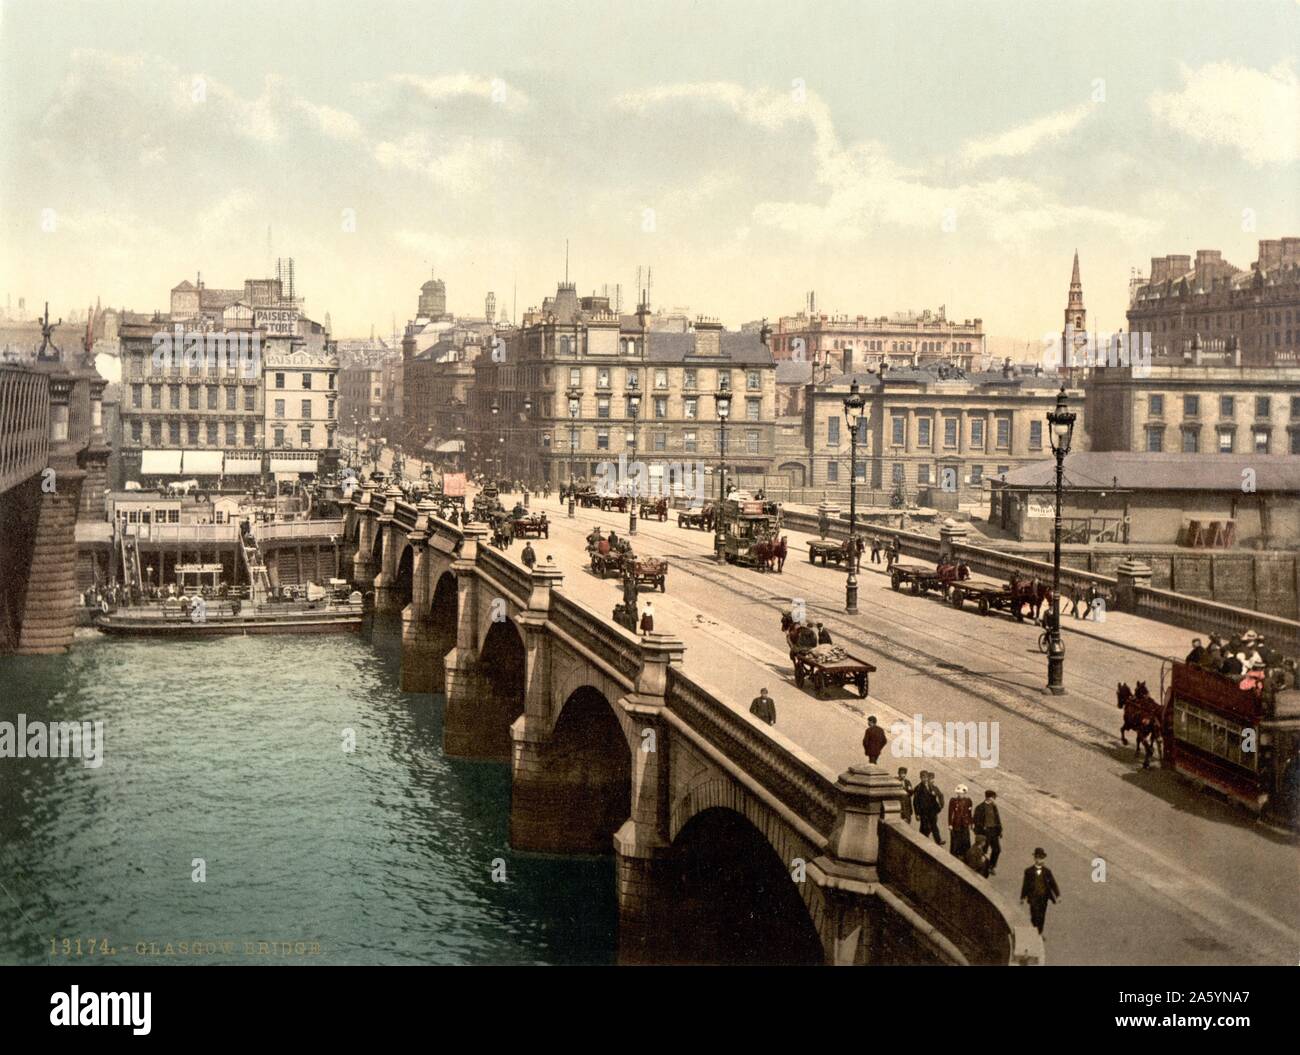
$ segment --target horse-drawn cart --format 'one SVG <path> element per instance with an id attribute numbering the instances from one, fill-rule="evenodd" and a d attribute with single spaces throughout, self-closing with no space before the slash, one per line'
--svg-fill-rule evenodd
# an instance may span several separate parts
<path id="1" fill-rule="evenodd" d="M 851 551 L 850 541 L 846 539 L 840 542 L 821 540 L 814 540 L 809 542 L 809 562 L 815 565 L 819 562 L 824 567 L 831 563 L 847 565 Z"/>
<path id="2" fill-rule="evenodd" d="M 668 568 L 666 560 L 658 558 L 639 558 L 628 556 L 626 560 L 626 567 L 631 568 L 635 580 L 638 585 L 645 585 L 658 588 L 662 592 L 666 592 L 666 577 Z"/>
<path id="3" fill-rule="evenodd" d="M 850 654 L 835 645 L 822 645 L 809 650 L 797 651 L 792 654 L 796 685 L 803 689 L 805 681 L 810 681 L 817 696 L 822 699 L 831 687 L 854 685 L 860 698 L 866 699 L 868 694 L 869 674 L 877 671 L 873 664 Z"/>
<path id="4" fill-rule="evenodd" d="M 662 522 L 666 522 L 668 514 L 668 502 L 666 498 L 661 497 L 657 499 L 646 499 L 639 502 L 638 514 L 641 519 L 656 519 Z"/>
<path id="5" fill-rule="evenodd" d="M 954 582 L 969 580 L 969 573 L 967 565 L 941 564 L 933 569 L 920 565 L 909 565 L 895 564 L 891 571 L 891 586 L 896 591 L 900 590 L 904 583 L 908 584 L 912 593 L 918 595 L 934 590 L 946 598 Z"/>
<path id="6" fill-rule="evenodd" d="M 712 503 L 708 503 L 701 508 L 684 510 L 679 512 L 677 521 L 679 528 L 690 528 L 706 530 L 712 530 L 714 523 L 714 511 Z"/>
<path id="7" fill-rule="evenodd" d="M 967 600 L 974 601 L 980 614 L 987 615 L 992 610 L 1005 611 L 1023 623 L 1028 606 L 1031 616 L 1036 615 L 1043 601 L 1050 600 L 1051 594 L 1050 588 L 1037 580 L 1014 580 L 1008 584 L 997 584 L 968 580 L 951 583 L 948 599 L 955 608 L 962 608 Z"/>
<path id="8" fill-rule="evenodd" d="M 545 513 L 538 513 L 519 518 L 513 520 L 514 536 L 520 538 L 549 538 L 549 522 Z"/>

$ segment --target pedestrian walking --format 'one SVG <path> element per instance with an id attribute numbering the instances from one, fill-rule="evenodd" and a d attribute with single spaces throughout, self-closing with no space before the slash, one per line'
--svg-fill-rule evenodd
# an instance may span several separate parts
<path id="1" fill-rule="evenodd" d="M 824 540 L 828 536 L 830 524 L 828 514 L 824 510 L 819 512 L 818 521 L 818 527 L 820 538 Z"/>
<path id="2" fill-rule="evenodd" d="M 532 570 L 536 563 L 537 558 L 530 542 L 526 542 L 521 555 L 521 559 L 525 566 Z"/>
<path id="3" fill-rule="evenodd" d="M 1043 932 L 1048 902 L 1059 903 L 1060 891 L 1050 869 L 1045 866 L 1046 852 L 1040 847 L 1033 850 L 1034 864 L 1025 869 L 1020 898 L 1021 902 L 1029 901 L 1031 916 L 1031 921 L 1041 936 Z"/>
<path id="4" fill-rule="evenodd" d="M 640 623 L 640 629 L 643 634 L 653 632 L 654 626 L 654 615 L 652 602 L 647 601 L 642 612 Z"/>
<path id="5" fill-rule="evenodd" d="M 894 565 L 898 562 L 900 554 L 900 546 L 897 539 L 892 539 L 887 550 L 887 556 L 886 571 L 890 571 Z"/>
<path id="6" fill-rule="evenodd" d="M 751 703 L 750 712 L 762 721 L 770 725 L 774 725 L 776 720 L 776 712 L 773 699 L 768 694 L 768 689 L 764 687 L 760 691 L 759 696 L 755 697 Z"/>
<path id="7" fill-rule="evenodd" d="M 863 739 L 863 747 L 869 762 L 874 765 L 887 744 L 887 738 L 885 732 L 877 723 L 877 718 L 873 715 L 868 718 L 868 726 Z"/>
<path id="8" fill-rule="evenodd" d="M 913 806 L 920 823 L 920 832 L 923 837 L 932 835 L 938 845 L 944 845 L 938 823 L 938 817 L 945 801 L 942 792 L 933 784 L 933 774 L 928 771 L 921 771 L 922 782 L 915 790 L 913 796 Z"/>
<path id="9" fill-rule="evenodd" d="M 912 798 L 913 786 L 907 775 L 908 771 L 907 767 L 900 767 L 898 771 L 898 777 L 904 788 L 905 796 L 901 803 L 900 818 L 910 826 L 913 817 Z"/>
<path id="10" fill-rule="evenodd" d="M 968 795 L 968 789 L 964 784 L 960 784 L 955 788 L 954 795 L 948 804 L 948 821 L 950 832 L 950 850 L 952 854 L 964 860 L 966 852 L 971 848 L 971 829 L 973 822 L 973 804 Z"/>
<path id="11" fill-rule="evenodd" d="M 996 801 L 996 791 L 986 789 L 984 802 L 976 807 L 973 814 L 973 825 L 976 836 L 985 838 L 989 849 L 988 875 L 994 875 L 1001 850 L 1000 841 L 1003 831 Z"/>
<path id="12" fill-rule="evenodd" d="M 981 875 L 987 878 L 990 874 L 988 862 L 988 847 L 987 840 L 982 836 L 976 836 L 975 842 L 965 854 L 963 859 L 967 865 Z"/>
<path id="13" fill-rule="evenodd" d="M 876 564 L 881 563 L 881 546 L 879 536 L 872 535 L 870 540 L 871 554 L 871 563 Z"/>

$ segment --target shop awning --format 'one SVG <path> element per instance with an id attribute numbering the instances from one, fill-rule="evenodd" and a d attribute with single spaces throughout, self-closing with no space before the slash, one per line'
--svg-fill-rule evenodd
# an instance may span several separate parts
<path id="1" fill-rule="evenodd" d="M 225 475 L 260 475 L 262 468 L 262 462 L 260 458 L 236 458 L 227 456 L 225 460 Z"/>
<path id="2" fill-rule="evenodd" d="M 188 474 L 213 475 L 221 475 L 223 462 L 223 451 L 202 451 L 184 450 L 183 471 Z"/>
<path id="3" fill-rule="evenodd" d="M 298 479 L 298 472 L 274 472 L 274 479 L 276 483 L 296 483 Z"/>
<path id="4" fill-rule="evenodd" d="M 270 472 L 275 473 L 291 473 L 296 474 L 317 472 L 317 458 L 283 458 L 271 457 L 270 462 Z"/>
<path id="5" fill-rule="evenodd" d="M 143 450 L 142 455 L 141 470 L 142 474 L 179 474 L 181 470 L 181 458 L 182 452 L 178 450 Z"/>

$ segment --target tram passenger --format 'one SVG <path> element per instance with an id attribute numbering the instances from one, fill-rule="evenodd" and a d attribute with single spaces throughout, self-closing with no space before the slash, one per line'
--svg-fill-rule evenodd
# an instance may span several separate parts
<path id="1" fill-rule="evenodd" d="M 1193 638 L 1191 651 L 1186 655 L 1185 662 L 1188 664 L 1199 664 L 1205 653 L 1201 638 Z"/>

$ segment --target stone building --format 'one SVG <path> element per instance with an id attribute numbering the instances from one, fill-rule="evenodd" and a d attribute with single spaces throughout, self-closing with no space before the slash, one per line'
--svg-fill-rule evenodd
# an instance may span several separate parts
<path id="1" fill-rule="evenodd" d="M 666 489 L 672 465 L 697 468 L 710 478 L 722 459 L 722 438 L 715 394 L 722 389 L 733 395 L 725 433 L 727 474 L 754 483 L 773 468 L 776 407 L 775 370 L 766 334 L 728 332 L 716 321 L 699 317 L 688 332 L 654 331 L 647 307 L 631 315 L 614 312 L 606 296 L 579 297 L 573 284 L 565 282 L 537 309 L 531 309 L 494 354 L 478 356 L 469 407 L 471 464 L 487 472 L 559 485 L 573 477 L 595 480 L 604 465 L 617 464 L 621 455 L 645 463 L 649 487 Z"/>
<path id="2" fill-rule="evenodd" d="M 1192 363 L 1172 365 L 1154 360 L 1150 367 L 1106 367 L 1091 369 L 1086 385 L 1086 425 L 1090 450 L 1223 455 L 1300 455 L 1300 365 L 1249 366 L 1213 361 L 1194 347 Z"/>
<path id="3" fill-rule="evenodd" d="M 1023 372 L 1007 364 L 1000 370 L 968 373 L 939 363 L 920 369 L 890 369 L 847 374 L 808 387 L 805 402 L 804 427 L 809 459 L 808 487 L 837 488 L 849 484 L 850 437 L 842 403 L 856 380 L 865 399 L 865 423 L 857 439 L 857 483 L 875 491 L 892 492 L 901 485 L 908 497 L 939 509 L 982 500 L 987 479 L 1051 457 L 1045 414 L 1055 405 L 1060 379 L 1043 374 Z M 1066 392 L 1074 410 L 1083 414 L 1082 391 L 1073 389 Z M 1080 422 L 1075 431 L 1076 448 L 1084 437 Z"/>
<path id="4" fill-rule="evenodd" d="M 985 338 L 981 319 L 949 320 L 942 306 L 938 311 L 906 312 L 880 317 L 830 315 L 804 312 L 780 318 L 772 334 L 772 353 L 778 361 L 801 358 L 820 367 L 829 365 L 834 373 L 849 373 L 885 362 L 892 368 L 918 366 L 933 361 L 946 361 L 969 371 L 985 361 Z"/>
<path id="5" fill-rule="evenodd" d="M 1300 237 L 1259 241 L 1258 259 L 1245 271 L 1223 259 L 1220 250 L 1198 250 L 1194 260 L 1186 254 L 1152 258 L 1150 276 L 1133 290 L 1127 317 L 1131 333 L 1149 333 L 1154 358 L 1190 362 L 1197 339 L 1203 353 L 1240 352 L 1240 363 L 1247 366 L 1300 365 Z"/>
<path id="6" fill-rule="evenodd" d="M 384 409 L 384 369 L 382 363 L 356 362 L 339 372 L 339 387 L 338 420 L 347 427 L 355 427 L 365 424 L 377 424 L 382 420 Z"/>
<path id="7" fill-rule="evenodd" d="M 277 475 L 277 480 L 316 473 L 329 467 L 321 462 L 337 459 L 337 402 L 339 394 L 337 386 L 338 358 L 330 346 L 318 351 L 284 342 L 272 342 L 272 349 L 265 354 L 264 431 L 269 458 L 268 471 Z"/>

